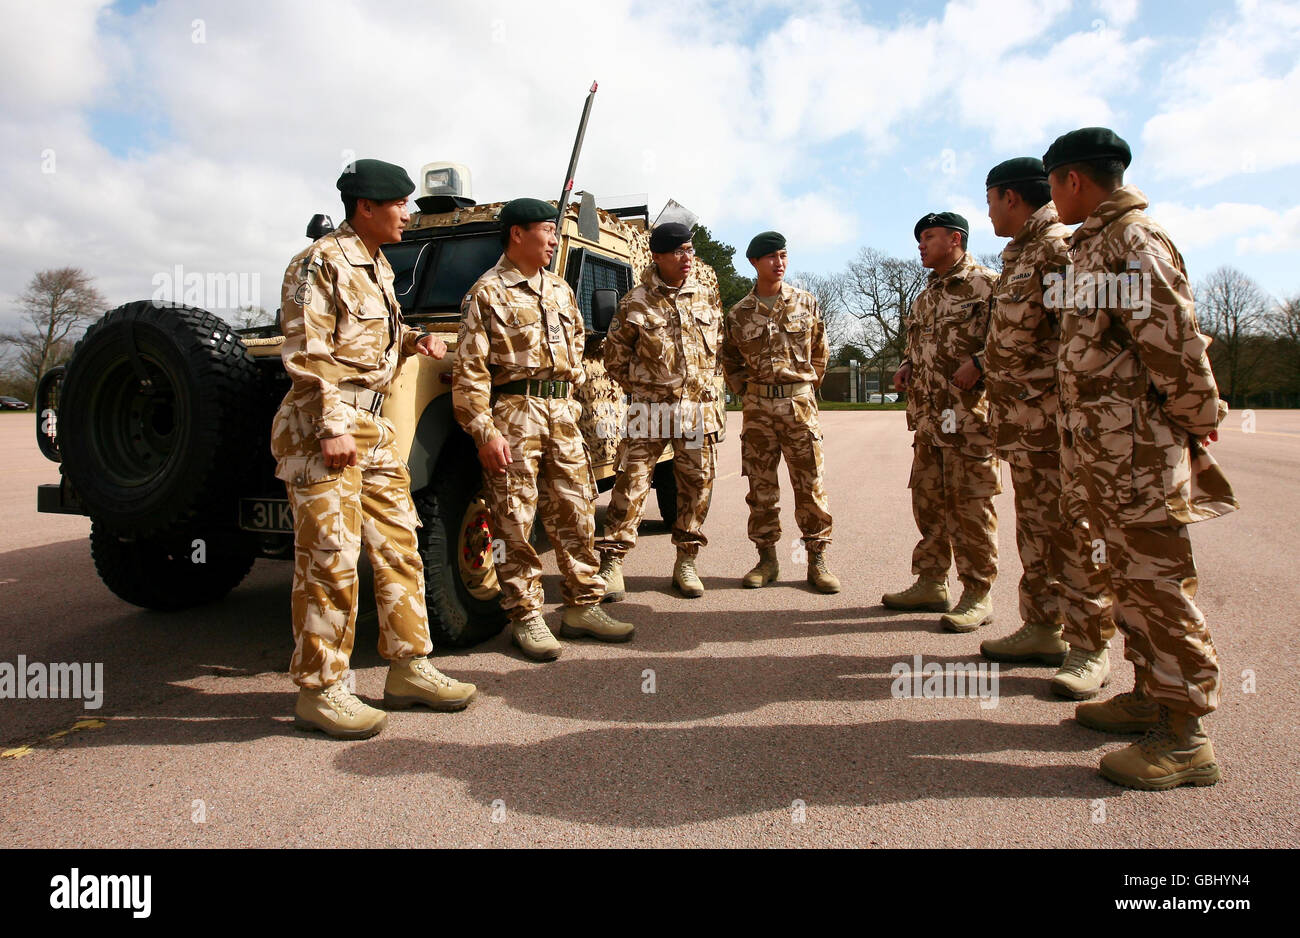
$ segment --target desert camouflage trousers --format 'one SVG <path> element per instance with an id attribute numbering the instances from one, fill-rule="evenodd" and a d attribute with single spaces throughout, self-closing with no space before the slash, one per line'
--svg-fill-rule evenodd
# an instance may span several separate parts
<path id="1" fill-rule="evenodd" d="M 1122 527 L 1110 524 L 1093 512 L 1090 523 L 1095 549 L 1104 550 L 1109 583 L 1114 596 L 1114 617 L 1126 641 L 1125 656 L 1133 663 L 1139 688 L 1148 696 L 1175 711 L 1201 716 L 1218 708 L 1220 689 L 1218 660 L 1205 619 L 1193 601 L 1199 583 L 1186 524 L 1157 527 Z"/>
<path id="2" fill-rule="evenodd" d="M 373 570 L 379 629 L 379 653 L 388 660 L 429 654 L 432 650 L 426 613 L 423 568 L 415 535 L 419 523 L 410 492 L 410 476 L 395 447 L 393 426 L 385 419 L 357 409 L 353 434 L 357 448 L 357 465 L 341 470 L 327 469 L 315 438 L 292 443 L 290 435 L 273 433 L 273 453 L 278 459 L 277 475 L 285 482 L 296 530 L 292 605 L 294 645 L 289 673 L 298 686 L 315 690 L 335 683 L 346 675 L 355 638 L 358 583 L 357 566 L 363 541 Z"/>
<path id="3" fill-rule="evenodd" d="M 912 552 L 912 574 L 936 580 L 945 579 L 954 559 L 961 584 L 978 592 L 987 593 L 996 578 L 998 554 L 997 541 L 997 519 L 992 497 L 1001 492 L 1000 465 L 996 455 L 983 458 L 964 455 L 954 448 L 931 445 L 916 439 L 913 446 L 914 456 L 909 485 L 912 495 L 913 513 L 921 538 Z"/>
<path id="4" fill-rule="evenodd" d="M 598 551 L 624 557 L 635 545 L 639 526 L 657 462 L 665 447 L 671 445 L 673 452 L 672 466 L 676 485 L 676 516 L 672 529 L 672 542 L 681 553 L 694 557 L 707 541 L 702 529 L 710 504 L 716 469 L 716 447 L 712 443 L 681 438 L 663 439 L 625 439 L 620 444 L 618 473 L 605 519 L 605 536 L 597 543 Z"/>
<path id="5" fill-rule="evenodd" d="M 513 461 L 504 473 L 485 474 L 484 497 L 492 516 L 494 535 L 503 542 L 504 555 L 495 565 L 503 595 L 502 604 L 512 621 L 520 622 L 540 613 L 544 602 L 541 562 L 529 539 L 541 497 L 541 519 L 554 549 L 563 578 L 562 597 L 566 607 L 599 603 L 604 594 L 604 583 L 597 575 L 598 563 L 594 548 L 594 507 L 596 495 L 592 471 L 577 420 L 579 405 L 572 400 L 513 395 L 502 395 L 492 403 L 492 420 L 505 439 Z"/>
<path id="6" fill-rule="evenodd" d="M 1062 509 L 1059 455 L 1054 452 L 1012 452 L 1005 457 L 1011 468 L 1016 515 L 1016 540 L 1023 570 L 1019 585 L 1019 611 L 1023 622 L 1064 624 L 1063 639 L 1072 646 L 1091 652 L 1099 651 L 1115 633 L 1109 588 L 1093 547 L 1087 520 L 1070 518 Z"/>
<path id="7" fill-rule="evenodd" d="M 795 518 L 805 546 L 810 551 L 822 551 L 831 544 L 832 522 L 825 487 L 825 469 L 817 404 L 812 390 L 804 390 L 792 398 L 778 399 L 761 398 L 751 391 L 745 394 L 742 429 L 741 472 L 750 481 L 746 501 L 749 507 L 748 535 L 758 548 L 774 547 L 780 542 L 779 482 L 777 472 L 780 459 L 784 457 L 795 500 Z"/>

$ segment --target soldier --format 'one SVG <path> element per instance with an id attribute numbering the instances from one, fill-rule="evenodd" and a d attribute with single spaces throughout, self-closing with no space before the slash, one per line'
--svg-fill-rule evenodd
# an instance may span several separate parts
<path id="1" fill-rule="evenodd" d="M 547 269 L 557 245 L 555 206 L 537 199 L 517 199 L 504 205 L 498 217 L 504 254 L 473 286 L 464 298 L 453 380 L 453 410 L 458 423 L 472 437 L 485 473 L 485 495 L 496 535 L 504 541 L 505 557 L 496 566 L 514 642 L 527 657 L 541 661 L 558 659 L 562 649 L 542 617 L 541 563 L 529 539 L 539 498 L 539 481 L 545 489 L 542 514 L 564 578 L 561 634 L 568 638 L 586 635 L 605 641 L 625 641 L 633 637 L 633 625 L 614 620 L 599 607 L 606 585 L 597 575 L 592 507 L 597 494 L 579 422 L 580 406 L 570 391 L 585 380 L 582 358 L 585 339 L 583 318 L 569 284 Z"/>
<path id="2" fill-rule="evenodd" d="M 998 164 L 986 177 L 987 210 L 997 236 L 1013 238 L 1002 252 L 1003 266 L 995 291 L 988 333 L 983 351 L 957 371 L 953 382 L 963 389 L 973 388 L 982 370 L 990 406 L 990 423 L 998 454 L 1010 464 L 1016 508 L 1016 538 L 1023 569 L 1019 585 L 1019 609 L 1024 625 L 1008 637 L 982 642 L 981 653 L 990 660 L 1012 662 L 1037 660 L 1060 666 L 1050 685 L 1056 694 L 1075 699 L 1093 698 L 1109 678 L 1108 642 L 1115 630 L 1107 587 L 1094 559 L 1085 519 L 1062 505 L 1058 429 L 1059 400 L 1056 371 L 1060 334 L 1058 311 L 1043 308 L 1045 278 L 1066 268 L 1068 229 L 1058 221 L 1042 161 L 1026 156 Z"/>
<path id="3" fill-rule="evenodd" d="M 677 485 L 677 515 L 671 535 L 677 554 L 671 582 L 687 598 L 701 597 L 705 591 L 694 566 L 699 549 L 708 542 L 701 529 L 708 511 L 716 468 L 715 446 L 720 430 L 715 379 L 722 315 L 718 295 L 691 277 L 694 251 L 688 226 L 671 222 L 658 226 L 649 236 L 653 262 L 642 274 L 641 283 L 624 295 L 604 342 L 604 363 L 609 374 L 630 396 L 628 431 L 620 451 L 621 463 L 605 522 L 606 535 L 599 543 L 606 601 L 620 601 L 625 595 L 621 566 L 627 553 L 633 548 L 656 462 L 667 444 L 673 448 L 673 469 Z"/>
<path id="4" fill-rule="evenodd" d="M 1119 733 L 1147 731 L 1142 741 L 1101 758 L 1103 776 L 1127 787 L 1161 790 L 1185 784 L 1213 785 L 1221 774 L 1200 718 L 1216 708 L 1219 698 L 1219 666 L 1204 617 L 1193 602 L 1198 580 L 1186 525 L 1233 511 L 1238 505 L 1224 476 L 1206 450 L 1228 408 L 1219 398 L 1207 353 L 1209 341 L 1199 330 L 1184 261 L 1165 231 L 1142 212 L 1149 202 L 1137 188 L 1122 183 L 1132 156 L 1128 144 L 1106 128 L 1084 128 L 1059 137 L 1043 157 L 1054 201 L 1064 224 L 1082 223 L 1071 236 L 1071 267 L 1048 286 L 1045 301 L 1063 310 L 1059 366 L 1063 466 L 1067 497 L 1088 506 L 1092 536 L 1104 548 L 1116 619 L 1126 636 L 1126 655 L 1135 665 L 1135 690 L 1106 701 L 1078 705 L 1076 719 L 1094 729 Z"/>
<path id="5" fill-rule="evenodd" d="M 391 662 L 384 690 L 384 706 L 401 709 L 418 703 L 436 710 L 462 710 L 475 694 L 475 685 L 448 679 L 431 664 L 423 569 L 416 542 L 417 519 L 407 468 L 394 444 L 394 426 L 379 413 L 386 392 L 404 357 L 417 353 L 441 359 L 447 349 L 441 340 L 405 326 L 393 288 L 393 271 L 379 247 L 399 240 L 408 218 L 407 198 L 415 187 L 403 169 L 380 160 L 359 160 L 337 180 L 348 220 L 297 255 L 288 266 L 282 288 L 283 364 L 293 383 L 273 421 L 271 448 L 294 515 L 295 563 L 292 602 L 294 644 L 290 672 L 299 689 L 294 725 L 347 739 L 372 737 L 385 727 L 386 714 L 361 702 L 345 686 L 357 615 L 357 563 L 363 539 L 374 571 L 380 654 Z"/>
<path id="6" fill-rule="evenodd" d="M 795 496 L 795 514 L 807 553 L 807 581 L 822 593 L 837 593 L 840 581 L 826 568 L 825 552 L 831 542 L 832 523 L 824 485 L 824 464 L 816 394 L 824 376 L 828 355 L 824 326 L 815 297 L 783 282 L 788 260 L 785 237 L 772 230 L 754 236 L 746 253 L 757 274 L 755 288 L 731 309 L 725 321 L 721 356 L 729 388 L 744 397 L 742 440 L 742 474 L 748 477 L 749 537 L 758 549 L 759 561 L 741 580 L 745 588 L 758 588 L 775 581 L 780 571 L 775 547 L 780 542 L 778 463 L 784 455 Z"/>
<path id="7" fill-rule="evenodd" d="M 944 611 L 941 622 L 949 631 L 970 632 L 993 620 L 990 590 L 997 573 L 997 520 L 992 497 L 1001 492 L 1000 469 L 987 424 L 988 402 L 982 386 L 959 387 L 953 380 L 963 364 L 978 369 L 972 358 L 984 347 L 996 275 L 967 255 L 969 228 L 965 218 L 951 211 L 926 215 L 913 227 L 923 266 L 931 270 L 926 286 L 916 299 L 908 321 L 906 355 L 894 379 L 895 390 L 907 392 L 907 423 L 914 432 L 914 456 L 910 479 L 914 515 L 921 537 L 912 556 L 912 573 L 919 578 L 910 588 L 881 597 L 888 609 Z M 946 575 L 954 559 L 964 593 L 953 610 Z"/>

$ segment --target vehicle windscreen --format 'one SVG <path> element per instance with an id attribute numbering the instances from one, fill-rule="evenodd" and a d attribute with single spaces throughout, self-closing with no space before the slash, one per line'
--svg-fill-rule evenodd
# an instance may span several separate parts
<path id="1" fill-rule="evenodd" d="M 466 237 L 425 239 L 385 245 L 383 251 L 393 268 L 395 277 L 395 291 L 404 313 L 420 313 L 459 312 L 459 304 L 474 282 L 497 262 L 502 250 L 498 234 L 494 230 Z"/>

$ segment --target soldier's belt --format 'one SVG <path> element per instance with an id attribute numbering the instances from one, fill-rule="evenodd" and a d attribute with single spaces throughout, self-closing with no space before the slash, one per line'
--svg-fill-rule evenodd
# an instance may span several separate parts
<path id="1" fill-rule="evenodd" d="M 787 384 L 765 384 L 749 381 L 746 388 L 760 397 L 772 399 L 790 398 L 806 390 L 811 390 L 811 382 L 806 381 Z"/>
<path id="2" fill-rule="evenodd" d="M 378 414 L 385 399 L 384 394 L 349 383 L 341 383 L 338 387 L 341 401 L 374 414 Z"/>
<path id="3" fill-rule="evenodd" d="M 492 390 L 495 395 L 524 395 L 543 398 L 569 398 L 570 382 L 564 380 L 544 379 L 522 379 L 495 386 Z"/>

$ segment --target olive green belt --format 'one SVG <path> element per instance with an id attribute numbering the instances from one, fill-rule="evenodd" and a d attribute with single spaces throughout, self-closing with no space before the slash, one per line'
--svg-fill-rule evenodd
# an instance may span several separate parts
<path id="1" fill-rule="evenodd" d="M 747 385 L 747 390 L 753 391 L 759 397 L 774 399 L 790 398 L 803 391 L 811 389 L 811 382 L 798 382 L 787 384 L 766 384 L 750 381 Z"/>
<path id="2" fill-rule="evenodd" d="M 543 398 L 568 398 L 571 385 L 569 381 L 550 379 L 520 379 L 492 387 L 493 393 L 497 395 L 524 395 Z"/>

